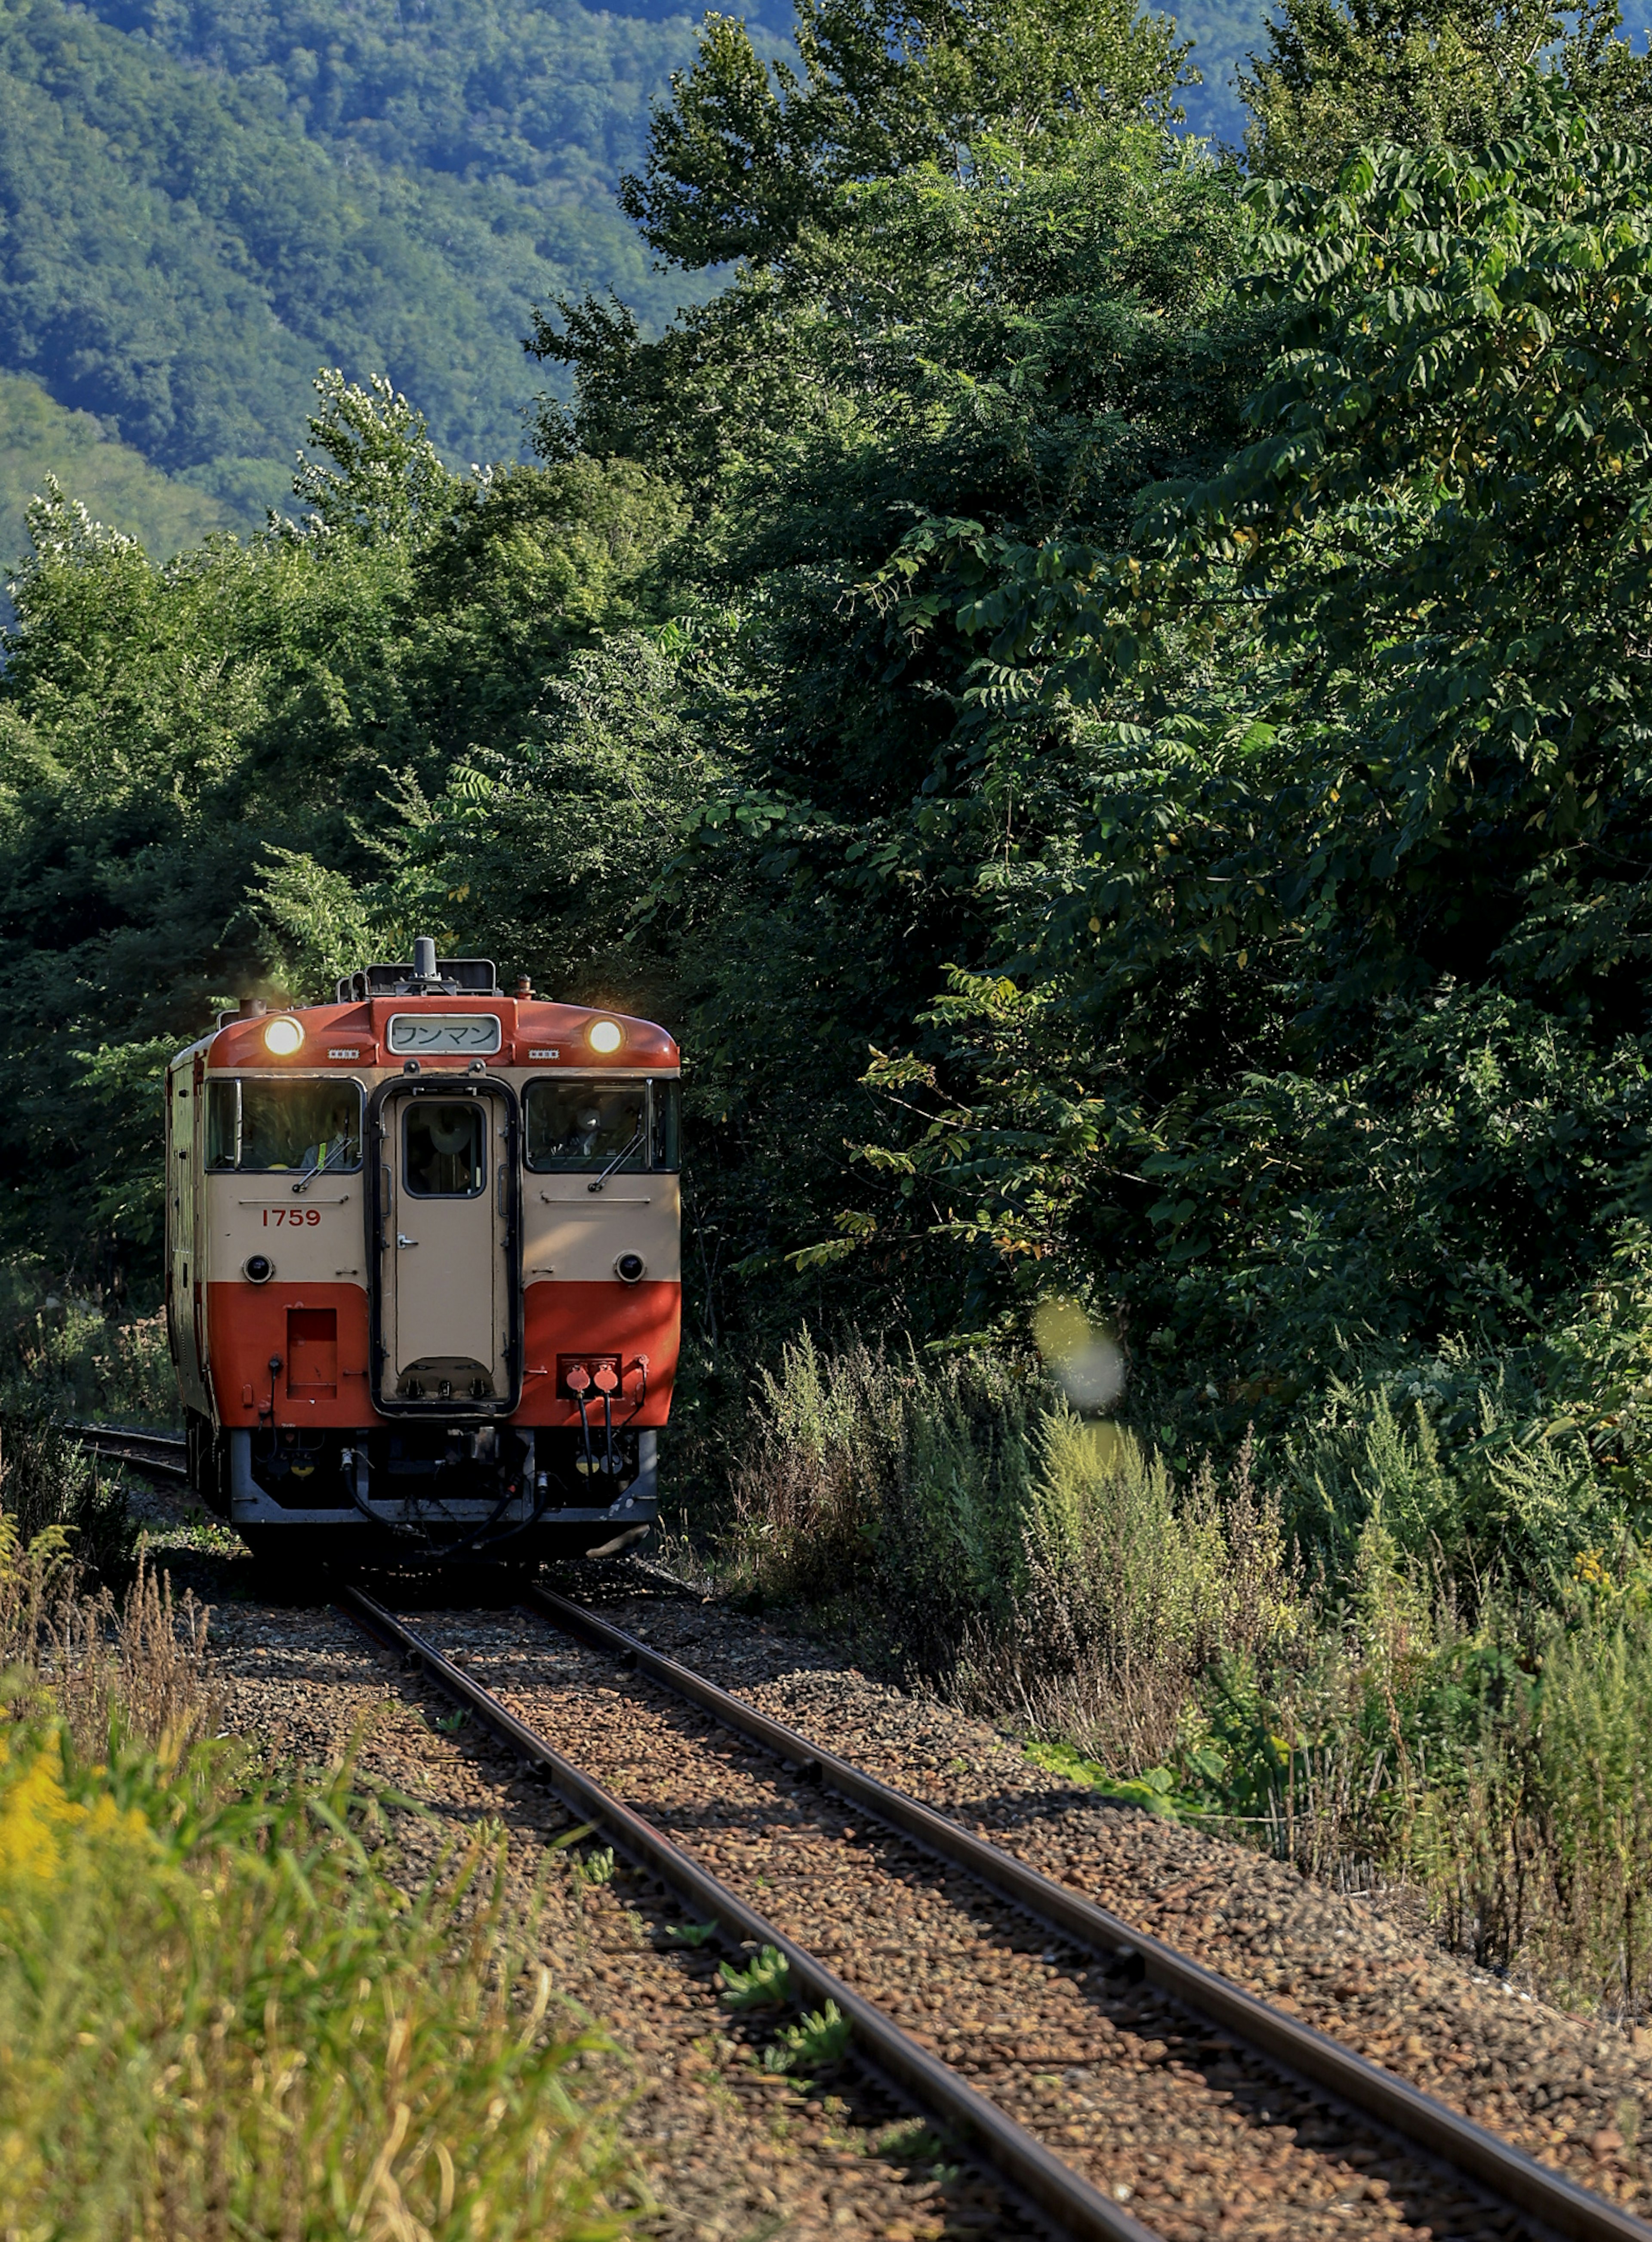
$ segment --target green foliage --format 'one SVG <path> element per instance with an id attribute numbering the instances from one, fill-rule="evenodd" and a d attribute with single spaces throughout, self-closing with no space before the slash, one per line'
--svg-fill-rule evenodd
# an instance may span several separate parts
<path id="1" fill-rule="evenodd" d="M 546 215 L 616 182 L 643 147 L 650 96 L 692 49 L 692 32 L 682 15 L 665 9 L 623 16 L 572 7 L 553 12 L 498 0 L 429 0 L 414 13 L 382 0 L 347 7 L 334 0 L 257 0 L 251 6 L 207 0 L 171 6 L 151 0 L 101 0 L 89 12 L 135 40 L 238 84 L 264 112 L 294 115 L 313 141 L 411 172 L 505 181 L 533 194 Z"/>
<path id="2" fill-rule="evenodd" d="M 0 2204 L 11 2225 L 91 2221 L 189 2237 L 222 2232 L 224 2217 L 253 2231 L 391 2213 L 438 2237 L 619 2237 L 628 2226 L 612 2203 L 626 2191 L 611 2136 L 572 2099 L 565 2074 L 593 2042 L 546 2024 L 552 1985 L 503 1897 L 500 1856 L 480 1843 L 408 1900 L 356 1834 L 359 1814 L 343 1783 L 238 1797 L 200 1750 L 177 1762 L 126 1745 L 98 1766 L 81 1762 L 61 1726 L 38 1718 L 10 1725 L 0 1764 L 0 1876 L 9 1932 L 0 1976 L 10 2143 Z"/>
<path id="3" fill-rule="evenodd" d="M 718 1967 L 723 1988 L 719 1998 L 732 2010 L 745 2011 L 767 2007 L 784 2008 L 791 1998 L 789 1964 L 779 1950 L 765 1944 L 744 1970 L 726 1961 Z"/>
<path id="4" fill-rule="evenodd" d="M 1015 1366 L 977 1355 L 930 1367 L 873 1353 L 861 1343 L 823 1356 L 807 1332 L 783 1350 L 778 1372 L 760 1371 L 752 1440 L 734 1483 L 734 1561 L 741 1583 L 765 1597 L 806 1594 L 871 1605 L 887 1654 L 922 1669 L 948 1661 L 974 1622 L 1008 1613 L 1020 1561 L 1020 1523 L 1033 1467 L 1027 1435 L 1037 1398 L 1023 1390 Z"/>
<path id="5" fill-rule="evenodd" d="M 791 2074 L 803 2083 L 803 2076 L 831 2068 L 841 2060 L 850 2046 L 852 2026 L 830 1998 L 820 2010 L 807 2012 L 798 2023 L 781 2026 L 775 2035 L 775 2045 L 764 2051 L 764 2067 L 771 2071 Z"/>
<path id="6" fill-rule="evenodd" d="M 62 1534 L 75 1563 L 95 1579 L 110 1580 L 125 1573 L 133 1554 L 137 1533 L 117 1473 L 86 1453 L 37 1406 L 34 1409 L 12 1409 L 0 1415 L 0 1507 L 24 1547 L 54 1532 Z"/>
<path id="7" fill-rule="evenodd" d="M 962 971 L 922 1019 L 929 1049 L 900 1046 L 866 1077 L 891 1103 L 852 1232 L 885 1252 L 919 1226 L 1011 1288 L 1106 1279 L 1129 1313 L 1138 1366 L 1221 1440 L 1276 1416 L 1360 1346 L 1430 1347 L 1455 1332 L 1480 1351 L 1522 1343 L 1593 1283 L 1639 1204 L 1646 1057 L 1635 965 L 1643 819 L 1638 761 L 1647 685 L 1622 619 L 1646 598 L 1638 527 L 1643 413 L 1634 352 L 1647 281 L 1643 161 L 1540 84 L 1527 134 L 1486 157 L 1385 149 L 1351 163 L 1337 191 L 1259 190 L 1253 200 L 1278 215 L 1251 292 L 1282 319 L 1285 351 L 1252 409 L 1261 433 L 1214 477 L 1167 485 L 1124 540 L 1019 547 L 935 522 L 910 538 L 913 590 L 973 592 L 960 619 L 991 641 L 974 691 L 1001 718 L 1006 759 L 1031 822 L 1019 872 L 1007 865 L 995 947 L 1008 972 Z M 1622 319 L 1618 355 L 1591 357 L 1585 333 Z"/>
<path id="8" fill-rule="evenodd" d="M 1254 169 L 1281 178 L 1331 183 L 1350 150 L 1367 141 L 1393 141 L 1416 147 L 1480 144 L 1496 136 L 1519 105 L 1526 74 L 1541 59 L 1605 110 L 1638 111 L 1647 97 L 1647 69 L 1614 34 L 1622 18 L 1615 0 L 1602 0 L 1567 16 L 1543 0 L 1477 0 L 1447 7 L 1415 0 L 1287 0 L 1266 23 L 1266 50 L 1238 79 L 1253 121 L 1247 138 Z"/>
<path id="9" fill-rule="evenodd" d="M 693 1109 L 724 1266 L 779 1271 L 786 1254 L 822 1243 L 845 1199 L 839 1146 L 867 1139 L 876 1112 L 858 1079 L 874 1050 L 898 1047 L 950 958 L 991 943 L 1030 836 L 1063 811 L 1058 727 L 1038 742 L 1037 769 L 966 697 L 975 647 L 955 624 L 955 605 L 898 546 L 914 514 L 934 502 L 979 527 L 1035 535 L 1075 514 L 1122 534 L 1140 491 L 1179 464 L 1220 460 L 1260 338 L 1229 290 L 1248 239 L 1231 178 L 1142 126 L 1101 131 L 1050 168 L 910 174 L 850 196 L 831 235 L 807 237 L 779 274 L 748 275 L 655 346 L 593 311 L 539 343 L 577 365 L 579 407 L 544 440 L 645 460 L 683 485 L 691 522 L 675 560 L 695 582 L 679 702 L 708 750 L 684 846 L 667 856 L 647 938 L 664 944 L 679 1017 L 699 1055 Z M 976 1290 L 958 1311 L 953 1265 L 877 1238 L 857 1273 L 855 1299 L 876 1282 L 879 1320 L 977 1327 L 991 1309 Z M 736 1312 L 726 1289 L 714 1311 L 720 1329 Z"/>
<path id="10" fill-rule="evenodd" d="M 17 1410 L 43 1409 L 64 1420 L 169 1426 L 177 1420 L 177 1395 L 163 1314 L 112 1319 L 92 1299 L 43 1289 L 38 1265 L 24 1262 L 7 1272 L 0 1337 L 0 1400 Z"/>
<path id="11" fill-rule="evenodd" d="M 645 173 L 625 178 L 619 199 L 656 252 L 690 269 L 742 259 L 765 265 L 786 254 L 806 226 L 832 225 L 842 187 L 973 154 L 996 165 L 1009 150 L 1038 161 L 1107 117 L 1139 114 L 1180 122 L 1174 95 L 1187 74 L 1171 17 L 1138 17 L 1133 0 L 1077 6 L 1069 0 L 1010 0 L 991 10 L 973 10 L 953 0 L 799 0 L 795 36 L 801 75 L 783 60 L 761 61 L 743 21 L 708 13 L 693 67 L 672 76 L 672 104 L 654 115 Z"/>
<path id="12" fill-rule="evenodd" d="M 693 1949 L 702 1947 L 719 1934 L 716 1922 L 702 1923 L 690 1922 L 667 1926 L 667 1934 L 672 1939 Z"/>

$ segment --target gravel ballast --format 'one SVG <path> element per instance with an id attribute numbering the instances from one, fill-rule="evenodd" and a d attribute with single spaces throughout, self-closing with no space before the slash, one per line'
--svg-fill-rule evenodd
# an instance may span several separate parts
<path id="1" fill-rule="evenodd" d="M 402 1614 L 557 1748 L 673 1835 L 757 1906 L 1170 2242 L 1208 2236 L 1515 2232 L 1517 2224 L 1317 2094 L 1291 2084 L 1261 2060 L 1151 1990 L 1111 1976 L 952 1869 L 941 1865 L 678 1700 L 525 1614 L 408 1609 Z M 851 1687 L 824 1724 L 833 1749 L 869 1762 L 859 1715 L 875 1702 L 877 1726 L 910 1745 L 934 1709 L 879 1691 L 863 1703 Z M 959 1731 L 947 1720 L 926 1739 L 930 1766 L 964 1759 Z M 746 1638 L 725 1646 L 752 1696 L 752 1623 L 734 1620 Z M 709 1668 L 704 1643 L 667 1645 L 654 1626 L 650 1637 Z"/>
<path id="2" fill-rule="evenodd" d="M 765 2237 L 917 2242 L 999 2235 L 1020 2242 L 1041 2232 L 979 2172 L 944 2161 L 941 2148 L 905 2106 L 846 2070 L 806 2093 L 761 2067 L 769 2030 L 753 2032 L 721 2004 L 716 1953 L 669 1946 L 680 1918 L 653 1888 L 619 1864 L 607 1881 L 591 1885 L 564 1872 L 548 1877 L 540 1927 L 541 1952 L 573 2025 L 593 2022 L 613 2040 L 612 2054 L 584 2061 L 582 2093 L 621 2105 L 621 2122 L 659 2210 L 642 2223 L 665 2242 L 762 2242 Z M 561 1804 L 487 1735 L 467 1725 L 448 1733 L 453 1708 L 442 1693 L 401 1672 L 335 1611 L 236 1602 L 215 1608 L 211 1635 L 226 1697 L 226 1723 L 303 1766 L 331 1767 L 353 1750 L 364 1777 L 403 1793 L 425 1810 L 396 1817 L 396 1842 L 406 1877 L 416 1880 L 479 1822 L 501 1822 L 525 1870 L 534 1870 L 572 1822 Z"/>
<path id="3" fill-rule="evenodd" d="M 633 1566 L 633 1585 L 604 1583 L 602 1614 L 832 1749 L 947 1813 L 1124 1918 L 1296 2014 L 1641 2216 L 1652 2220 L 1652 2176 L 1638 2147 L 1652 2132 L 1652 2040 L 1552 2008 L 1468 1966 L 1390 1923 L 1360 1901 L 1332 1892 L 1279 1862 L 1136 1809 L 1111 1805 L 1031 1764 L 995 1730 L 944 1705 L 870 1680 L 831 1653 L 778 1628 L 649 1581 Z"/>

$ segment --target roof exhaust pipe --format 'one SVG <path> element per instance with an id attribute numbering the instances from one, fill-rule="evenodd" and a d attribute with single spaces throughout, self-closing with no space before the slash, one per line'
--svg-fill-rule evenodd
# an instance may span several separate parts
<path id="1" fill-rule="evenodd" d="M 438 977 L 438 963 L 435 939 L 426 936 L 416 936 L 413 944 L 413 978 L 424 981 L 435 981 Z"/>

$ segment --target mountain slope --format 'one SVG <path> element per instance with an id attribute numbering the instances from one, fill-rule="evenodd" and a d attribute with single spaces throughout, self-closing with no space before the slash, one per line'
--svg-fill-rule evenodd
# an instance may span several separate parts
<path id="1" fill-rule="evenodd" d="M 0 3 L 0 367 L 31 375 L 63 406 L 92 411 L 151 461 L 246 512 L 284 500 L 317 365 L 338 363 L 358 376 L 383 369 L 427 412 L 437 442 L 456 460 L 515 455 L 520 446 L 520 408 L 540 384 L 519 347 L 531 304 L 565 289 L 613 286 L 656 321 L 694 291 L 652 274 L 645 253 L 587 167 L 583 195 L 570 179 L 492 178 L 386 163 L 367 148 L 311 138 L 263 77 L 248 84 L 207 71 L 56 0 Z M 662 72 L 671 43 L 665 27 L 639 26 L 660 43 Z"/>
<path id="2" fill-rule="evenodd" d="M 94 518 L 137 538 L 152 556 L 162 560 L 201 542 L 210 532 L 235 526 L 230 511 L 199 490 L 168 479 L 130 447 L 110 440 L 96 418 L 57 406 L 36 384 L 18 376 L 0 374 L 0 575 L 10 570 L 28 547 L 25 513 L 30 500 L 43 492 L 47 475 L 56 475 L 69 497 L 84 504 Z"/>

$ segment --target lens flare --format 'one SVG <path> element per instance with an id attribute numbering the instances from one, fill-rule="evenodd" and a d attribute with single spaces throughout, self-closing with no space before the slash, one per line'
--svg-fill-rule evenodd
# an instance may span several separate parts
<path id="1" fill-rule="evenodd" d="M 592 1023 L 588 1031 L 588 1040 L 592 1049 L 599 1054 L 611 1054 L 619 1049 L 623 1040 L 622 1030 L 618 1023 L 610 1019 L 599 1019 Z"/>
<path id="2" fill-rule="evenodd" d="M 304 1029 L 298 1020 L 290 1017 L 280 1017 L 271 1021 L 264 1030 L 264 1040 L 269 1051 L 275 1056 L 290 1057 L 299 1050 L 304 1039 Z"/>
<path id="3" fill-rule="evenodd" d="M 1034 1332 L 1042 1358 L 1071 1406 L 1083 1414 L 1100 1413 L 1110 1408 L 1119 1399 L 1125 1385 L 1125 1362 L 1118 1342 L 1109 1332 L 1093 1324 L 1083 1307 L 1076 1300 L 1057 1297 L 1041 1302 L 1033 1315 Z"/>

